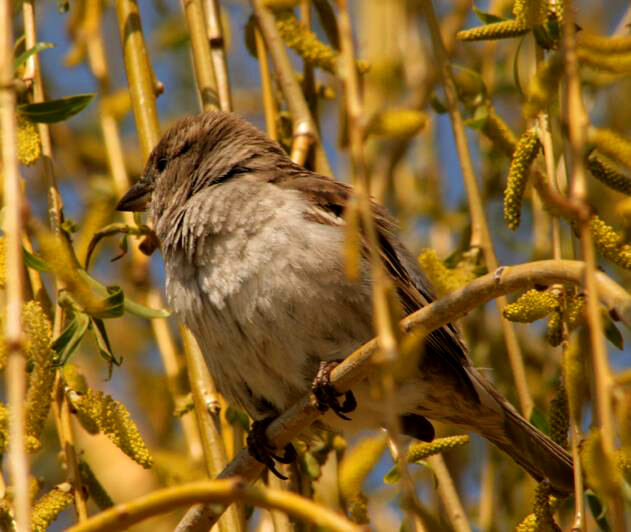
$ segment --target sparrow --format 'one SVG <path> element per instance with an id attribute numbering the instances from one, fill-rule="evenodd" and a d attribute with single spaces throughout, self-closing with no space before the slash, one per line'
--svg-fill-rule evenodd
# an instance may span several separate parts
<path id="1" fill-rule="evenodd" d="M 327 429 L 344 431 L 380 426 L 389 418 L 383 401 L 373 396 L 368 381 L 359 384 L 339 402 L 326 377 L 330 368 L 374 336 L 370 262 L 366 242 L 363 238 L 358 280 L 348 279 L 345 268 L 345 211 L 353 195 L 352 187 L 294 164 L 280 145 L 235 114 L 213 111 L 181 119 L 169 128 L 149 156 L 143 174 L 118 203 L 120 211 L 148 211 L 159 240 L 165 266 L 166 294 L 170 307 L 197 339 L 219 391 L 229 402 L 244 409 L 261 429 L 314 387 L 323 410 L 332 407 L 322 419 Z M 478 433 L 504 451 L 538 481 L 548 480 L 554 489 L 565 494 L 573 489 L 572 456 L 523 418 L 473 365 L 456 325 L 449 324 L 426 335 L 417 369 L 397 384 L 395 402 L 403 433 L 430 442 L 435 432 L 429 419 L 453 424 Z M 381 260 L 406 315 L 435 300 L 431 285 L 397 235 L 396 223 L 383 207 L 371 201 Z M 253 455 L 273 469 L 273 458 L 256 447 L 256 440 L 248 440 Z M 345 414 L 354 409 L 351 421 Z"/>

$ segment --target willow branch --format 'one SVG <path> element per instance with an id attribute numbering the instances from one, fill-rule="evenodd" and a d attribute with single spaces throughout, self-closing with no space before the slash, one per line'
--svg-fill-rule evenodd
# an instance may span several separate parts
<path id="1" fill-rule="evenodd" d="M 480 247 L 483 253 L 488 270 L 495 270 L 499 265 L 496 256 L 486 219 L 480 191 L 473 167 L 465 133 L 462 117 L 459 111 L 457 89 L 440 32 L 440 28 L 433 7 L 432 0 L 424 0 L 422 4 L 430 31 L 431 37 L 436 58 L 441 75 L 461 168 L 467 193 L 469 210 L 471 214 L 471 247 Z M 527 383 L 524 362 L 512 322 L 502 320 L 501 324 L 522 413 L 528 419 L 534 404 Z M 506 298 L 498 298 L 497 303 L 500 313 L 507 303 Z"/>
<path id="2" fill-rule="evenodd" d="M 441 501 L 445 507 L 452 526 L 455 532 L 470 532 L 471 529 L 466 518 L 466 515 L 452 478 L 441 454 L 437 454 L 429 457 L 427 460 L 437 480 L 437 490 Z"/>
<path id="3" fill-rule="evenodd" d="M 204 12 L 202 4 L 202 0 L 182 0 L 182 2 L 191 39 L 192 55 L 196 81 L 202 104 L 203 111 L 214 110 L 219 109 L 219 103 L 217 97 L 215 74 L 211 57 L 211 51 L 206 28 Z"/>
<path id="4" fill-rule="evenodd" d="M 21 248 L 23 228 L 22 197 L 17 157 L 16 122 L 16 97 L 14 89 L 12 3 L 7 0 L 0 4 L 0 130 L 1 164 L 3 175 L 4 197 L 4 224 L 6 263 L 6 295 L 3 308 L 5 341 L 8 360 L 5 379 L 9 405 L 10 424 L 9 429 L 9 469 L 14 490 L 15 519 L 18 531 L 30 531 L 29 462 L 25 452 L 25 422 L 26 362 L 21 321 L 24 293 L 23 265 Z"/>
<path id="5" fill-rule="evenodd" d="M 292 118 L 294 139 L 292 147 L 291 159 L 300 164 L 304 164 L 307 158 L 310 149 L 315 145 L 320 143 L 319 133 L 299 83 L 296 77 L 290 60 L 283 42 L 276 28 L 274 16 L 264 4 L 264 0 L 251 0 L 252 5 L 257 22 L 273 61 L 280 85 L 287 102 Z M 316 150 L 316 154 L 319 158 L 319 165 L 324 174 L 331 175 L 331 171 L 322 150 Z"/>
<path id="6" fill-rule="evenodd" d="M 258 26 L 254 28 L 255 38 L 261 81 L 263 100 L 263 104 L 266 126 L 266 130 L 269 137 L 274 140 L 278 140 L 277 127 L 277 122 L 278 112 L 276 100 L 273 91 L 273 86 L 270 73 L 267 50 L 265 43 Z"/>
<path id="7" fill-rule="evenodd" d="M 612 398 L 613 381 L 609 364 L 598 300 L 599 290 L 596 280 L 597 270 L 594 246 L 588 220 L 580 220 L 580 237 L 582 254 L 586 265 L 584 284 L 587 296 L 586 305 L 587 324 L 590 332 L 590 343 L 594 373 L 596 416 L 601 429 L 604 452 L 612 459 L 615 448 L 614 442 L 616 435 L 615 431 Z M 586 173 L 583 154 L 585 149 L 588 118 L 582 99 L 580 78 L 578 72 L 573 5 L 572 0 L 564 0 L 563 52 L 565 61 L 567 115 L 571 164 L 571 197 L 578 202 L 584 202 L 587 197 L 587 188 Z M 613 529 L 622 531 L 626 529 L 624 503 L 619 491 L 610 498 Z"/>
<path id="8" fill-rule="evenodd" d="M 559 283 L 581 284 L 585 273 L 585 265 L 582 261 L 557 260 L 545 260 L 500 268 L 496 271 L 476 279 L 461 289 L 432 303 L 410 315 L 401 322 L 403 332 L 421 331 L 427 333 L 459 319 L 484 304 L 506 294 L 531 288 Z M 270 424 L 266 433 L 270 443 L 281 449 L 322 415 L 315 406 L 316 402 L 312 394 L 304 397 Z M 372 357 L 378 350 L 377 340 L 373 339 L 350 355 L 331 372 L 331 383 L 340 391 L 345 391 L 364 378 L 370 370 Z M 604 305 L 619 316 L 631 328 L 631 294 L 600 271 L 596 276 L 600 298 Z M 216 521 L 224 509 L 211 506 L 197 505 L 190 509 L 177 527 L 176 532 L 201 532 L 209 529 Z M 238 476 L 248 481 L 255 481 L 263 470 L 263 465 L 251 456 L 247 450 L 242 450 L 218 477 L 223 478 Z"/>
<path id="9" fill-rule="evenodd" d="M 290 492 L 249 486 L 241 480 L 235 479 L 196 482 L 159 490 L 128 503 L 121 504 L 101 513 L 83 524 L 70 528 L 68 532 L 117 532 L 150 517 L 170 511 L 180 506 L 200 501 L 225 504 L 237 500 L 256 506 L 283 511 L 295 517 L 323 528 L 337 532 L 359 532 L 363 528 L 352 523 L 343 516 L 302 496 Z"/>
<path id="10" fill-rule="evenodd" d="M 232 97 L 226 57 L 224 32 L 221 17 L 221 13 L 218 0 L 204 0 L 204 9 L 206 20 L 207 33 L 210 45 L 211 58 L 216 81 L 216 87 L 221 110 L 226 111 L 232 111 Z"/>

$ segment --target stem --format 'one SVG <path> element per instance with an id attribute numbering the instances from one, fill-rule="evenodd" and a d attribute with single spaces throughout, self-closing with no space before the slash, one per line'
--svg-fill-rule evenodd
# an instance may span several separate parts
<path id="1" fill-rule="evenodd" d="M 427 460 L 437 480 L 437 490 L 441 501 L 446 509 L 452 526 L 455 532 L 470 532 L 471 529 L 467 521 L 465 512 L 459 497 L 452 478 L 446 465 L 442 454 L 438 454 L 429 457 Z"/>
<path id="2" fill-rule="evenodd" d="M 613 460 L 615 432 L 613 408 L 611 392 L 613 384 L 603 330 L 599 301 L 599 294 L 596 280 L 597 268 L 594 248 L 588 218 L 580 220 L 580 237 L 582 254 L 586 265 L 584 282 L 586 294 L 586 310 L 593 364 L 596 411 L 596 417 L 601 429 L 604 452 Z M 573 2 L 564 0 L 563 52 L 565 61 L 567 114 L 571 160 L 571 197 L 578 202 L 585 202 L 587 197 L 587 182 L 583 155 L 586 141 L 586 131 L 589 121 L 583 105 L 576 53 L 576 47 Z M 613 530 L 626 530 L 624 504 L 620 490 L 611 497 L 610 502 Z"/>
<path id="3" fill-rule="evenodd" d="M 216 477 L 225 467 L 227 462 L 226 452 L 220 429 L 220 405 L 214 383 L 210 375 L 202 353 L 194 336 L 186 327 L 180 325 L 180 333 L 183 341 L 189 380 L 193 398 L 195 414 L 201 440 L 208 478 Z M 237 507 L 232 506 L 220 521 L 220 527 L 227 531 L 238 532 L 242 531 L 242 525 Z"/>
<path id="4" fill-rule="evenodd" d="M 1 154 L 0 163 L 3 174 L 5 252 L 6 256 L 6 294 L 3 311 L 6 348 L 8 358 L 5 378 L 9 407 L 9 469 L 14 491 L 15 518 L 17 530 L 27 532 L 31 529 L 29 490 L 29 461 L 25 451 L 25 424 L 26 362 L 21 321 L 24 293 L 24 270 L 22 250 L 23 218 L 23 208 L 17 157 L 16 122 L 16 96 L 14 88 L 12 2 L 6 0 L 0 4 L 0 143 Z"/>
<path id="5" fill-rule="evenodd" d="M 432 0 L 424 0 L 422 4 L 430 32 L 436 59 L 439 65 L 461 168 L 467 193 L 469 210 L 471 214 L 471 237 L 470 244 L 472 248 L 478 247 L 482 250 L 487 267 L 490 271 L 497 269 L 499 265 L 495 253 L 484 211 L 481 195 L 474 171 L 468 146 L 462 118 L 458 106 L 458 98 L 456 86 L 442 39 L 438 22 L 433 7 Z M 522 413 L 528 420 L 534 404 L 527 383 L 524 362 L 513 325 L 506 320 L 500 319 L 501 324 Z M 497 299 L 497 304 L 500 315 L 507 302 L 504 297 Z"/>
<path id="6" fill-rule="evenodd" d="M 278 113 L 276 99 L 274 95 L 268 60 L 267 50 L 265 43 L 258 26 L 254 29 L 261 81 L 263 97 L 263 103 L 267 133 L 270 138 L 274 140 L 278 139 L 277 129 L 276 125 Z"/>
<path id="7" fill-rule="evenodd" d="M 194 68 L 196 81 L 202 104 L 203 111 L 216 110 L 219 106 L 217 96 L 216 82 L 211 55 L 210 45 L 204 20 L 204 12 L 201 0 L 182 0 L 182 2 L 190 34 Z"/>
<path id="8" fill-rule="evenodd" d="M 475 309 L 500 296 L 538 286 L 566 283 L 579 285 L 582 281 L 586 267 L 583 262 L 564 260 L 544 260 L 503 268 L 476 279 L 461 289 L 433 302 L 405 318 L 401 323 L 402 332 L 422 331 L 428 333 L 451 322 L 456 321 Z M 310 425 L 322 415 L 315 406 L 316 400 L 310 395 L 304 397 L 271 423 L 266 432 L 268 440 L 277 448 L 281 448 Z M 331 383 L 339 391 L 345 391 L 366 377 L 372 366 L 371 362 L 374 355 L 379 351 L 377 342 L 374 338 L 350 355 L 331 372 Z M 631 324 L 631 294 L 600 271 L 595 277 L 603 303 L 618 314 L 625 323 Z M 197 505 L 190 509 L 176 528 L 176 532 L 206 532 L 216 521 L 224 510 L 210 505 Z M 243 450 L 228 465 L 218 478 L 238 476 L 248 481 L 256 480 L 265 467 L 250 455 L 247 450 Z"/>
<path id="9" fill-rule="evenodd" d="M 320 140 L 318 131 L 299 83 L 296 77 L 286 49 L 276 27 L 274 16 L 264 4 L 263 0 L 251 0 L 252 5 L 259 28 L 271 55 L 282 91 L 286 99 L 292 118 L 294 139 L 291 156 L 292 160 L 298 164 L 303 165 L 313 145 L 319 144 Z M 320 155 L 316 162 L 325 174 L 331 175 L 331 171 L 322 150 L 316 150 L 316 156 Z"/>
<path id="10" fill-rule="evenodd" d="M 280 510 L 305 521 L 338 532 L 360 532 L 362 528 L 352 523 L 343 516 L 294 493 L 278 490 L 249 486 L 239 479 L 220 480 L 196 482 L 159 490 L 130 502 L 121 504 L 101 513 L 84 523 L 70 528 L 68 532 L 117 532 L 150 517 L 170 511 L 180 506 L 200 501 L 224 504 L 237 500 L 263 508 Z"/>
<path id="11" fill-rule="evenodd" d="M 210 45 L 211 56 L 216 82 L 216 86 L 221 110 L 226 111 L 232 111 L 232 97 L 227 65 L 227 60 L 225 48 L 225 41 L 221 18 L 221 14 L 218 0 L 204 0 L 204 10 L 206 17 L 207 32 Z"/>
<path id="12" fill-rule="evenodd" d="M 116 9 L 124 58 L 133 110 L 143 158 L 146 159 L 159 140 L 159 125 L 157 112 L 154 79 L 143 34 L 139 10 L 136 0 L 115 0 Z"/>
<path id="13" fill-rule="evenodd" d="M 62 370 L 58 370 L 53 391 L 56 409 L 58 435 L 68 474 L 68 478 L 73 490 L 75 509 L 79 521 L 85 520 L 88 515 L 86 500 L 79 472 L 73 430 L 68 418 L 68 404 L 64 393 L 56 393 L 57 387 L 63 387 Z M 52 148 L 50 130 L 47 124 L 39 123 L 38 128 L 42 150 L 43 167 L 48 186 L 49 221 L 54 233 L 58 232 L 63 219 L 63 201 L 59 192 L 56 178 L 52 161 Z M 34 0 L 24 0 L 23 5 L 25 44 L 28 49 L 37 44 L 37 33 Z M 40 103 L 45 101 L 44 91 L 38 54 L 33 54 L 29 59 L 30 64 L 29 68 L 33 76 L 33 102 Z M 53 337 L 57 337 L 61 331 L 65 314 L 59 305 L 56 305 L 53 327 Z M 55 278 L 55 289 L 57 293 L 63 288 L 63 283 Z"/>

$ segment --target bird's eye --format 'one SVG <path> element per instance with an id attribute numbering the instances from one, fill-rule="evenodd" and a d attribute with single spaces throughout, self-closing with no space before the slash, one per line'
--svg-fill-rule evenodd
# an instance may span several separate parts
<path id="1" fill-rule="evenodd" d="M 159 158 L 156 164 L 157 169 L 159 172 L 163 172 L 165 169 L 167 165 L 167 159 L 165 158 Z"/>

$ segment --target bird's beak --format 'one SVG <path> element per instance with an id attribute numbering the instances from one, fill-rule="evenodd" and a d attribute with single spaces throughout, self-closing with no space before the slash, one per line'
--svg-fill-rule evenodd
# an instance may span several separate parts
<path id="1" fill-rule="evenodd" d="M 133 185 L 121 199 L 116 208 L 119 211 L 141 212 L 145 210 L 150 199 L 151 193 L 152 192 L 150 184 L 145 179 L 140 179 L 137 183 Z"/>

